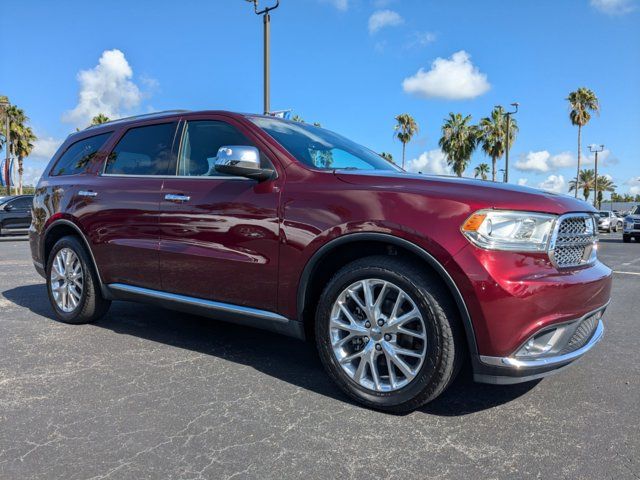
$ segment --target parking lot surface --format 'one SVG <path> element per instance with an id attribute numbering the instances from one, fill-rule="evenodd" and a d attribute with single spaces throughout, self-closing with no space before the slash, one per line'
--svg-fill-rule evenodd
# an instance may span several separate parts
<path id="1" fill-rule="evenodd" d="M 640 479 L 640 243 L 622 244 L 621 234 L 602 234 L 599 257 L 616 271 L 611 306 L 607 309 L 605 338 L 590 354 L 562 373 L 538 382 L 503 387 L 475 384 L 465 372 L 442 397 L 417 412 L 401 416 L 373 412 L 352 403 L 328 380 L 310 344 L 264 332 L 142 305 L 115 301 L 107 317 L 93 325 L 71 326 L 54 321 L 43 280 L 32 268 L 27 241 L 15 239 L 0 240 L 0 479 L 123 479 L 334 478 L 351 479 L 392 478 L 547 478 Z"/>

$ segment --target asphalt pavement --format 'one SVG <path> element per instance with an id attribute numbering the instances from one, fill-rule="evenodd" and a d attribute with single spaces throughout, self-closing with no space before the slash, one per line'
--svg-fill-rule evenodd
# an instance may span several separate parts
<path id="1" fill-rule="evenodd" d="M 351 402 L 330 382 L 310 344 L 264 332 L 142 305 L 115 301 L 107 317 L 93 325 L 71 326 L 54 321 L 43 280 L 32 267 L 27 241 L 16 239 L 0 239 L 0 479 L 256 479 L 493 478 L 640 479 L 640 241 L 624 245 L 619 234 L 602 234 L 599 257 L 616 271 L 612 302 L 606 314 L 606 337 L 593 351 L 564 372 L 538 382 L 509 386 L 473 384 L 467 371 L 443 396 L 420 410 L 403 416 L 373 412 Z"/>

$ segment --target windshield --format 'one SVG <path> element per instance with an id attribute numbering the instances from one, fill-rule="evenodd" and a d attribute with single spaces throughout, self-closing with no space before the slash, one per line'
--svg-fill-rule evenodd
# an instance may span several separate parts
<path id="1" fill-rule="evenodd" d="M 640 215 L 640 205 L 638 205 L 634 207 L 631 212 L 632 215 Z"/>
<path id="2" fill-rule="evenodd" d="M 609 213 L 607 212 L 599 212 L 599 216 L 602 218 L 608 217 L 609 215 Z"/>
<path id="3" fill-rule="evenodd" d="M 272 137 L 297 159 L 308 166 L 319 169 L 387 170 L 401 172 L 402 170 L 372 151 L 333 132 L 317 127 L 298 122 L 294 122 L 268 117 L 249 117 L 250 120 Z"/>

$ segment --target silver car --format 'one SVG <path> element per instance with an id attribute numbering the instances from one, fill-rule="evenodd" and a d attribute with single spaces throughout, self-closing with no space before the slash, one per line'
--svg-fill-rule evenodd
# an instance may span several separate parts
<path id="1" fill-rule="evenodd" d="M 597 213 L 599 214 L 598 223 L 598 229 L 606 231 L 610 233 L 618 231 L 619 226 L 621 226 L 622 222 L 612 211 L 601 211 Z"/>
<path id="2" fill-rule="evenodd" d="M 630 242 L 632 237 L 637 241 L 640 241 L 640 205 L 636 205 L 631 211 L 629 215 L 625 217 L 623 225 L 623 241 L 626 243 Z"/>

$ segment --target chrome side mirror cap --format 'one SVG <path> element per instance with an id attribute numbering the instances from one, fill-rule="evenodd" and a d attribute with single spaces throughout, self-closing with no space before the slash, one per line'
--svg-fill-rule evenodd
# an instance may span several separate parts
<path id="1" fill-rule="evenodd" d="M 221 146 L 218 151 L 215 163 L 215 171 L 230 175 L 245 177 L 260 181 L 268 179 L 273 176 L 273 170 L 261 168 L 260 155 L 258 149 L 252 146 Z"/>

